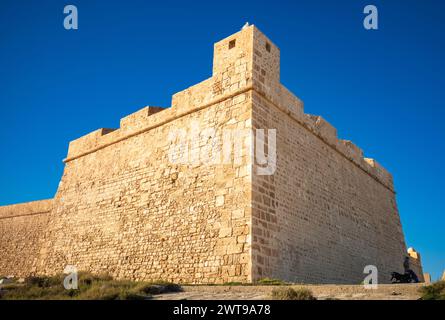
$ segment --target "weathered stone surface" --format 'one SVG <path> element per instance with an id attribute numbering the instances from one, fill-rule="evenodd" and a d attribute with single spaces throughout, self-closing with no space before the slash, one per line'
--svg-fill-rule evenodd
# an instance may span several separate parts
<path id="1" fill-rule="evenodd" d="M 280 50 L 255 27 L 250 26 L 214 45 L 213 77 L 173 95 L 171 107 L 163 109 L 148 107 L 122 119 L 118 129 L 99 129 L 70 143 L 63 176 L 54 200 L 0 208 L 0 274 L 28 275 L 61 273 L 66 265 L 74 265 L 80 270 L 109 274 L 115 277 L 139 280 L 161 279 L 185 283 L 250 282 L 266 277 L 298 282 L 329 283 L 361 283 L 364 277 L 363 270 L 366 265 L 377 265 L 381 283 L 388 282 L 392 271 L 403 271 L 403 259 L 406 249 L 396 204 L 391 175 L 373 160 L 363 158 L 362 150 L 350 142 L 337 139 L 336 129 L 320 117 L 304 115 L 302 102 L 280 83 Z M 177 129 L 189 130 L 193 123 L 198 123 L 202 133 L 214 128 L 217 136 L 225 129 L 277 129 L 277 169 L 272 176 L 258 176 L 249 153 L 253 145 L 253 139 L 246 139 L 238 160 L 212 164 L 188 163 L 172 163 L 168 153 L 173 143 L 168 134 Z M 209 142 L 218 150 L 223 150 L 224 144 L 210 134 L 196 139 L 190 148 L 191 155 L 209 155 Z"/>
<path id="2" fill-rule="evenodd" d="M 28 275 L 36 271 L 37 261 L 40 245 L 41 238 L 49 222 L 48 217 L 53 205 L 53 200 L 44 200 L 29 203 L 0 207 L 0 276 L 6 276 L 10 275 L 16 277 Z"/>

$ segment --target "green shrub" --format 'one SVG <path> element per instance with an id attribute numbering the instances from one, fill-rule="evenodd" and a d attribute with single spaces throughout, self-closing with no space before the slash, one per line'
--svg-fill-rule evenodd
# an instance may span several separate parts
<path id="1" fill-rule="evenodd" d="M 249 285 L 251 284 L 247 284 L 240 282 L 227 282 L 222 285 L 224 286 L 242 286 Z"/>
<path id="2" fill-rule="evenodd" d="M 49 288 L 54 286 L 61 285 L 63 286 L 63 280 L 65 276 L 63 275 L 58 275 L 49 277 L 41 276 L 35 276 L 29 277 L 25 279 L 25 285 L 33 287 L 34 286 L 36 286 L 40 288 Z"/>
<path id="3" fill-rule="evenodd" d="M 148 294 L 154 294 L 152 295 L 160 294 L 178 292 L 179 292 L 183 289 L 178 285 L 174 284 L 145 284 L 141 287 L 140 291 L 145 293 Z"/>
<path id="4" fill-rule="evenodd" d="M 431 285 L 422 287 L 419 290 L 422 295 L 421 298 L 423 300 L 445 300 L 445 281 L 440 281 Z"/>
<path id="5" fill-rule="evenodd" d="M 288 287 L 286 288 L 278 288 L 273 290 L 271 296 L 273 300 L 316 300 L 311 291 L 308 289 L 303 288 L 295 289 Z"/>
<path id="6" fill-rule="evenodd" d="M 281 280 L 268 278 L 264 278 L 259 280 L 258 279 L 258 284 L 263 285 L 287 285 L 289 284 Z"/>

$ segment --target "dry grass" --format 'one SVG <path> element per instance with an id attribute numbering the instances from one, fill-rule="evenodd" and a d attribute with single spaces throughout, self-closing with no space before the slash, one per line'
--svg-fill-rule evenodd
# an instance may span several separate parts
<path id="1" fill-rule="evenodd" d="M 87 273 L 79 273 L 79 288 L 76 290 L 66 290 L 63 285 L 64 275 L 59 275 L 51 277 L 33 277 L 27 278 L 23 284 L 15 283 L 3 286 L 0 292 L 0 299 L 7 300 L 69 300 L 73 299 L 82 300 L 142 300 L 151 299 L 152 295 L 171 292 L 177 292 L 182 290 L 179 285 L 161 281 L 155 282 L 138 282 L 118 280 L 114 280 L 108 276 L 98 276 Z"/>
<path id="2" fill-rule="evenodd" d="M 288 287 L 284 288 L 280 288 L 272 290 L 271 298 L 274 300 L 316 300 L 311 291 L 308 289 L 303 288 L 295 289 Z"/>
<path id="3" fill-rule="evenodd" d="M 445 281 L 440 281 L 431 285 L 420 288 L 419 290 L 422 295 L 421 300 L 445 300 Z"/>

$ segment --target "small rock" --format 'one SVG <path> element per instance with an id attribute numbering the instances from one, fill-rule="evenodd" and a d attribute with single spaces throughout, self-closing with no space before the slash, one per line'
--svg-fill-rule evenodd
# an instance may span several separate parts
<path id="1" fill-rule="evenodd" d="M 2 278 L 4 279 L 0 279 L 0 285 L 2 285 L 9 284 L 13 282 L 13 279 L 11 278 Z"/>

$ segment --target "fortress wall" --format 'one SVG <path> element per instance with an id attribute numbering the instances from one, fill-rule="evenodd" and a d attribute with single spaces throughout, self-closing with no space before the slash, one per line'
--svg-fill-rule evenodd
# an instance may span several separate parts
<path id="1" fill-rule="evenodd" d="M 51 221 L 43 240 L 44 245 L 39 258 L 39 272 L 46 274 L 61 272 L 66 265 L 74 265 L 80 270 L 86 270 L 96 273 L 106 272 L 117 278 L 144 280 L 161 279 L 184 283 L 220 283 L 230 281 L 249 281 L 251 272 L 250 252 L 251 178 L 249 167 L 250 159 L 247 155 L 248 146 L 244 148 L 244 156 L 240 165 L 171 164 L 169 157 L 170 146 L 169 134 L 176 129 L 189 129 L 192 122 L 197 120 L 202 132 L 209 128 L 217 128 L 220 135 L 223 128 L 242 129 L 250 126 L 251 110 L 250 93 L 243 93 L 221 102 L 188 114 L 159 126 L 76 158 L 68 159 L 50 217 Z M 194 154 L 205 154 L 210 137 L 206 135 L 201 137 L 190 147 Z M 168 109 L 151 115 L 147 119 L 147 125 L 163 116 L 176 111 Z M 116 132 L 125 130 L 125 126 L 100 137 L 105 139 Z M 221 141 L 216 141 L 216 149 L 221 148 Z"/>
<path id="2" fill-rule="evenodd" d="M 231 281 L 247 282 L 267 277 L 299 282 L 326 283 L 360 283 L 364 278 L 363 267 L 371 263 L 379 268 L 380 282 L 387 282 L 391 271 L 401 272 L 405 246 L 396 204 L 392 176 L 374 160 L 363 157 L 363 151 L 350 141 L 338 139 L 336 129 L 321 117 L 305 114 L 303 102 L 280 83 L 280 50 L 253 25 L 215 44 L 212 77 L 172 96 L 172 108 L 146 107 L 122 119 L 118 129 L 98 129 L 70 143 L 64 173 L 54 202 L 17 205 L 0 209 L 0 236 L 7 256 L 0 264 L 0 271 L 14 270 L 14 264 L 20 265 L 19 274 L 41 273 L 48 274 L 60 273 L 68 264 L 95 273 L 108 273 L 117 278 L 144 280 L 161 279 L 184 283 L 221 283 Z M 259 176 L 252 172 L 251 159 L 248 155 L 252 141 L 247 139 L 241 163 L 207 165 L 200 162 L 172 163 L 169 152 L 173 146 L 177 146 L 181 136 L 190 137 L 192 125 L 198 123 L 201 135 L 185 142 L 188 151 L 195 155 L 210 155 L 209 147 L 221 152 L 222 140 L 214 139 L 213 128 L 220 139 L 223 129 L 277 129 L 277 170 L 273 176 Z M 186 153 L 183 149 L 175 152 L 174 159 Z M 4 221 L 12 221 L 10 229 Z M 54 209 L 41 210 L 41 206 Z"/>
<path id="3" fill-rule="evenodd" d="M 419 279 L 420 282 L 425 282 L 425 277 L 423 271 L 421 260 L 421 254 L 414 250 L 416 249 L 410 248 L 408 249 L 409 265 L 410 269 L 413 270 Z"/>
<path id="4" fill-rule="evenodd" d="M 253 93 L 253 128 L 277 128 L 277 170 L 273 176 L 263 176 L 253 175 L 252 234 L 253 278 L 273 277 L 296 282 L 319 283 L 361 283 L 365 276 L 362 271 L 366 265 L 378 266 L 380 282 L 389 282 L 391 271 L 403 272 L 403 259 L 406 249 L 395 199 L 395 195 L 390 186 L 377 179 L 356 163 L 361 155 L 361 150 L 348 143 L 344 143 L 344 148 L 350 148 L 349 154 L 340 152 L 324 140 L 335 142 L 335 130 L 320 118 L 313 118 L 315 126 L 319 127 L 318 135 L 260 94 Z"/>
<path id="5" fill-rule="evenodd" d="M 252 119 L 254 129 L 277 129 L 277 169 L 273 176 L 253 175 L 252 233 L 253 279 L 268 277 L 284 279 L 290 281 L 320 283 L 361 283 L 364 278 L 363 270 L 366 265 L 375 265 L 379 268 L 381 282 L 389 282 L 391 271 L 403 271 L 402 262 L 406 250 L 395 199 L 392 176 L 373 159 L 364 158 L 362 150 L 352 142 L 339 139 L 335 128 L 321 117 L 305 114 L 302 102 L 286 89 L 280 82 L 280 50 L 263 34 L 255 28 L 254 32 L 253 81 L 254 89 Z"/>
<path id="6" fill-rule="evenodd" d="M 0 276 L 6 276 L 13 275 L 19 277 L 26 276 L 35 271 L 39 249 L 39 241 L 44 229 L 48 223 L 48 217 L 52 207 L 53 200 L 38 201 L 14 205 L 0 207 Z"/>

